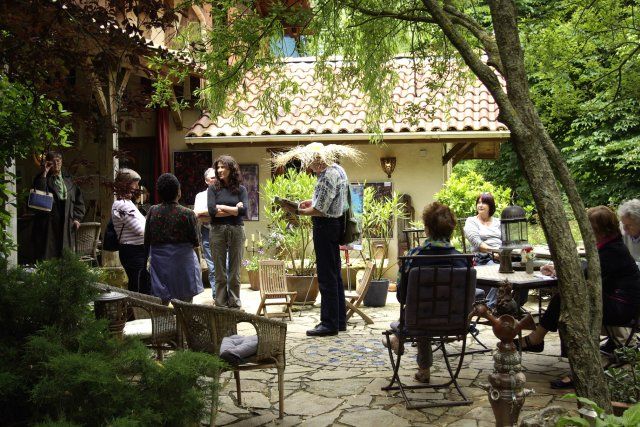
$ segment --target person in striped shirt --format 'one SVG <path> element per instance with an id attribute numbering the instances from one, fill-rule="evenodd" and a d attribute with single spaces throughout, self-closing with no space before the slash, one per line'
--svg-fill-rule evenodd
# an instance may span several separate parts
<path id="1" fill-rule="evenodd" d="M 140 194 L 140 189 L 139 185 L 141 178 L 137 172 L 131 169 L 124 168 L 119 170 L 116 176 L 114 190 L 117 200 L 113 203 L 111 212 L 113 224 L 117 234 L 120 246 L 119 251 L 119 259 L 126 272 L 128 280 L 128 289 L 137 292 L 151 294 L 150 284 L 146 268 L 147 254 L 144 243 L 145 218 L 139 210 L 135 203 Z"/>

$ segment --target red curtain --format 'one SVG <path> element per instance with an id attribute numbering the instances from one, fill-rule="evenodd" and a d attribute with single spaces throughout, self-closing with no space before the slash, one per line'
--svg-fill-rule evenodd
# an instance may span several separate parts
<path id="1" fill-rule="evenodd" d="M 170 161 L 169 138 L 169 118 L 170 116 L 168 108 L 161 108 L 156 110 L 157 114 L 157 155 L 154 169 L 156 180 L 161 174 L 170 172 Z M 156 201 L 160 200 L 156 188 Z"/>

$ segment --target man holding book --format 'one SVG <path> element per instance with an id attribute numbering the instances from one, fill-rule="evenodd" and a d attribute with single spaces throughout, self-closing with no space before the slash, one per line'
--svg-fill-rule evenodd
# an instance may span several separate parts
<path id="1" fill-rule="evenodd" d="M 348 179 L 346 172 L 335 160 L 346 152 L 347 157 L 358 157 L 358 152 L 350 147 L 331 145 L 325 146 L 320 143 L 312 143 L 306 146 L 295 148 L 286 154 L 285 160 L 294 157 L 301 159 L 304 167 L 308 167 L 319 177 L 311 200 L 301 201 L 297 208 L 285 203 L 280 205 L 287 211 L 312 216 L 313 226 L 313 241 L 315 250 L 319 288 L 321 295 L 321 323 L 306 332 L 308 336 L 322 336 L 337 335 L 339 331 L 346 331 L 346 319 L 344 287 L 341 277 L 341 260 L 339 250 L 339 241 L 344 230 L 344 215 L 348 207 L 347 199 Z"/>

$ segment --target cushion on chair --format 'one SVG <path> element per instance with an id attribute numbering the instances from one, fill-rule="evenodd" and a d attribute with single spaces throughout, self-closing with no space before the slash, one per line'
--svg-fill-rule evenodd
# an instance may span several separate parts
<path id="1" fill-rule="evenodd" d="M 258 343 L 258 339 L 257 335 L 249 336 L 233 335 L 228 337 L 224 337 L 221 343 L 220 350 L 220 358 L 233 365 L 237 365 L 241 363 L 244 363 L 245 359 L 249 358 L 257 353 Z"/>
<path id="2" fill-rule="evenodd" d="M 139 319 L 127 322 L 126 322 L 123 333 L 124 333 L 124 336 L 134 336 L 142 338 L 147 338 L 152 336 L 152 326 L 151 319 Z"/>

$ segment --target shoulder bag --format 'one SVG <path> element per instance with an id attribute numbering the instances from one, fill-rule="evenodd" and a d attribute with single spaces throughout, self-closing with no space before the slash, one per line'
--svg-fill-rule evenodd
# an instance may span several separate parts
<path id="1" fill-rule="evenodd" d="M 52 194 L 47 191 L 38 190 L 34 188 L 30 190 L 28 201 L 28 207 L 34 209 L 46 212 L 50 212 L 52 209 L 54 199 Z"/>
<path id="2" fill-rule="evenodd" d="M 113 223 L 112 219 L 110 219 L 105 230 L 104 236 L 102 244 L 102 249 L 108 251 L 112 251 L 114 252 L 119 250 L 119 240 L 122 234 L 125 224 L 123 223 L 120 231 L 120 235 L 117 234 Z"/>
<path id="3" fill-rule="evenodd" d="M 361 229 L 360 225 L 354 215 L 352 207 L 351 194 L 350 186 L 347 184 L 347 196 L 348 208 L 343 215 L 344 219 L 344 223 L 343 232 L 340 241 L 339 240 L 340 245 L 346 245 L 350 244 L 359 240 L 361 236 Z"/>

